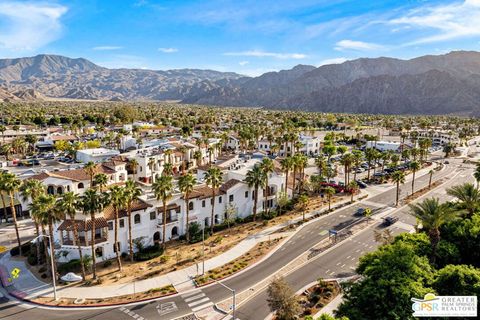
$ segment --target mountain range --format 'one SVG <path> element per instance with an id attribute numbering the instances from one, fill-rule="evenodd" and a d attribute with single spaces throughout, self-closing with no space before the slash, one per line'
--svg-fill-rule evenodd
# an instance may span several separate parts
<path id="1" fill-rule="evenodd" d="M 75 59 L 54 55 L 39 55 L 34 57 L 0 60 L 0 91 L 0 99 L 10 92 L 22 100 L 20 92 L 30 90 L 26 97 L 50 97 L 76 99 L 122 100 L 177 100 L 185 103 L 227 106 L 244 106 L 331 112 L 401 114 L 449 114 L 480 115 L 480 53 L 473 51 L 457 51 L 442 55 L 429 55 L 407 60 L 391 58 L 363 58 L 336 64 L 320 66 L 299 65 L 289 70 L 266 73 L 257 77 L 248 77 L 233 73 L 208 70 L 184 69 L 161 71 L 137 69 L 108 69 L 81 58 Z"/>

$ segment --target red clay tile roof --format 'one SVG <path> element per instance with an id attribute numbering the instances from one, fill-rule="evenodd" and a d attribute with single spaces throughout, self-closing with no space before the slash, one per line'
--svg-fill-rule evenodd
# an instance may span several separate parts
<path id="1" fill-rule="evenodd" d="M 136 211 L 143 210 L 153 206 L 139 199 L 137 199 L 132 205 L 132 213 Z M 113 220 L 114 218 L 114 211 L 113 206 L 109 206 L 105 208 L 103 213 L 106 220 Z M 123 210 L 119 210 L 119 218 L 122 218 L 127 216 L 128 214 L 126 209 L 121 209 Z"/>
<path id="2" fill-rule="evenodd" d="M 189 199 L 193 199 L 197 198 L 200 200 L 204 199 L 209 198 L 212 196 L 212 188 L 211 188 L 207 186 L 203 186 L 199 187 L 196 187 L 190 195 L 189 194 Z M 216 196 L 224 194 L 226 193 L 220 190 L 221 189 L 216 189 L 215 192 L 215 196 Z M 182 198 L 184 199 L 183 195 Z"/>
<path id="3" fill-rule="evenodd" d="M 241 181 L 236 179 L 230 179 L 221 186 L 220 189 L 222 192 L 226 193 L 227 189 L 228 190 L 239 183 L 241 183 Z"/>
<path id="4" fill-rule="evenodd" d="M 77 225 L 77 229 L 79 232 L 84 231 L 90 231 L 92 228 L 92 221 L 90 220 L 75 220 L 75 224 Z M 63 221 L 58 228 L 58 230 L 67 231 L 73 231 L 73 226 L 72 222 L 70 219 Z M 96 218 L 95 221 L 95 229 L 99 229 L 108 227 L 107 219 L 103 218 Z"/>

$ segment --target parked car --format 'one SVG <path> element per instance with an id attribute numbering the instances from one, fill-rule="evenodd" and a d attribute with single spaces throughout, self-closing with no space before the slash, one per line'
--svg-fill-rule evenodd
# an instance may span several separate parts
<path id="1" fill-rule="evenodd" d="M 363 189 L 367 188 L 368 185 L 362 181 L 360 180 L 356 180 L 356 182 L 361 189 Z"/>

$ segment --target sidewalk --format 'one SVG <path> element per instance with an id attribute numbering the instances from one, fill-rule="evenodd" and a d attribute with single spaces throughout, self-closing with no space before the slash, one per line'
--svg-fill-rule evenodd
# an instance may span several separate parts
<path id="1" fill-rule="evenodd" d="M 103 286 L 81 287 L 57 287 L 58 296 L 65 298 L 79 298 L 100 299 L 143 292 L 153 288 L 161 288 L 172 284 L 178 292 L 183 292 L 194 288 L 193 278 L 202 272 L 202 264 L 198 262 L 198 267 L 195 265 L 163 275 L 161 275 L 132 283 Z M 8 273 L 15 268 L 19 268 L 21 270 L 19 278 L 14 280 L 14 284 L 8 288 L 9 292 L 17 296 L 27 299 L 31 299 L 41 296 L 53 297 L 53 289 L 50 284 L 45 283 L 37 279 L 28 269 L 23 261 L 15 261 L 10 259 L 10 254 L 6 253 L 0 259 L 0 266 L 4 267 Z M 289 225 L 302 220 L 301 215 L 299 217 L 284 223 L 270 227 L 254 235 L 249 236 L 227 251 L 217 256 L 205 261 L 205 272 L 216 268 L 222 266 L 246 253 L 259 243 L 268 240 L 270 236 L 277 231 Z M 392 184 L 368 187 L 371 189 L 376 188 L 365 193 L 370 197 L 393 188 Z M 326 207 L 319 210 L 313 211 L 305 215 L 307 219 L 317 214 L 326 210 Z M 343 200 L 335 204 L 332 209 L 350 202 L 348 197 Z M 417 177 L 429 172 L 431 167 L 417 171 Z"/>
<path id="2" fill-rule="evenodd" d="M 142 292 L 146 291 L 153 288 L 160 288 L 172 284 L 176 288 L 178 292 L 183 292 L 194 288 L 193 278 L 202 272 L 202 265 L 199 261 L 197 270 L 197 265 L 193 265 L 186 268 L 162 275 L 139 281 L 133 283 L 103 286 L 81 287 L 57 287 L 57 293 L 59 297 L 66 298 L 80 298 L 99 299 Z M 41 296 L 53 297 L 53 290 L 52 286 L 39 280 L 29 271 L 24 262 L 12 260 L 9 253 L 5 253 L 0 259 L 0 266 L 2 266 L 9 272 L 15 268 L 19 268 L 21 270 L 19 278 L 14 280 L 13 285 L 9 287 L 9 292 L 26 299 L 31 299 Z M 301 216 L 287 222 L 267 228 L 256 234 L 249 236 L 227 251 L 217 256 L 205 261 L 205 272 L 224 265 L 248 252 L 259 243 L 265 241 L 277 236 L 272 234 L 289 225 L 302 220 Z M 305 215 L 307 219 L 327 209 L 326 208 L 311 212 Z M 335 207 L 349 202 L 348 197 L 342 201 L 336 202 Z"/>

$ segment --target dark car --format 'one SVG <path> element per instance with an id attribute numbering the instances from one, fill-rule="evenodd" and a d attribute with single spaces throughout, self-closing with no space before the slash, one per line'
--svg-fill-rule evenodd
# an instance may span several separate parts
<path id="1" fill-rule="evenodd" d="M 384 226 L 388 226 L 392 225 L 400 219 L 398 217 L 390 216 L 389 217 L 385 217 L 383 220 L 383 224 Z"/>
<path id="2" fill-rule="evenodd" d="M 363 189 L 367 188 L 367 184 L 360 180 L 356 180 L 356 182 L 361 189 Z"/>
<path id="3" fill-rule="evenodd" d="M 355 211 L 354 216 L 364 216 L 365 212 L 365 209 L 363 208 L 359 208 Z"/>

